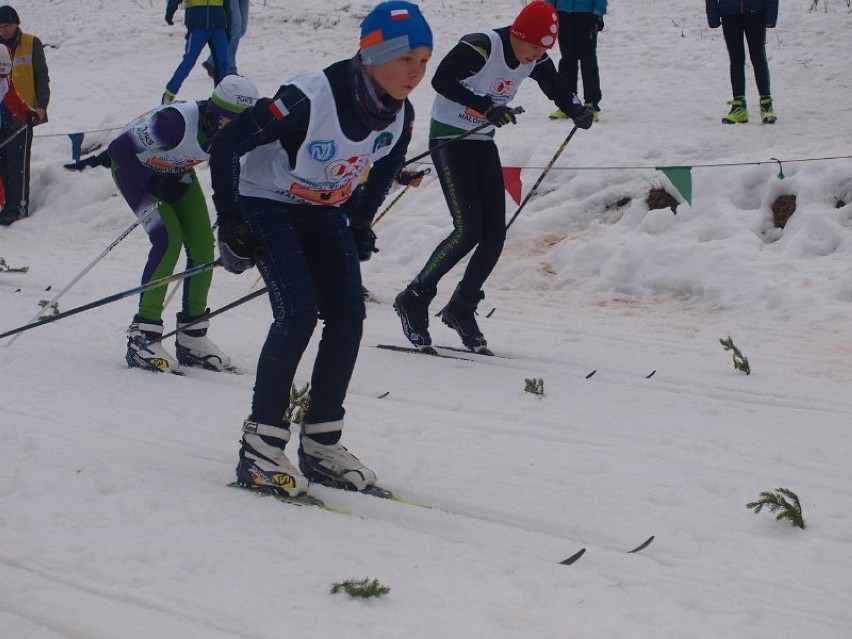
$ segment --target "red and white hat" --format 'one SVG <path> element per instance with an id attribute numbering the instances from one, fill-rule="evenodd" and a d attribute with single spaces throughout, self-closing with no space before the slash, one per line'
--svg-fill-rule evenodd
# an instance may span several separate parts
<path id="1" fill-rule="evenodd" d="M 542 0 L 534 0 L 523 8 L 514 21 L 510 30 L 511 35 L 527 43 L 547 49 L 552 48 L 557 41 L 559 28 L 558 16 L 555 8 Z"/>

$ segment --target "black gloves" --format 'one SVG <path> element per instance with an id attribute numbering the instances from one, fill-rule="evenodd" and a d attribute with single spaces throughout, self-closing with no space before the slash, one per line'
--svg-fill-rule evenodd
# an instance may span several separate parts
<path id="1" fill-rule="evenodd" d="M 165 16 L 165 20 L 168 25 L 173 25 L 174 23 L 173 19 L 174 17 L 175 12 L 176 11 L 167 9 Z"/>
<path id="2" fill-rule="evenodd" d="M 176 175 L 172 174 L 154 173 L 149 178 L 146 185 L 147 192 L 163 202 L 173 204 L 180 200 L 190 187 L 192 183 L 191 178 L 188 174 L 184 174 Z"/>
<path id="3" fill-rule="evenodd" d="M 599 32 L 604 30 L 604 20 L 603 16 L 597 16 L 596 23 L 597 31 Z"/>
<path id="4" fill-rule="evenodd" d="M 505 105 L 494 105 L 487 110 L 484 115 L 491 124 L 498 128 L 510 123 L 515 125 L 517 121 L 513 109 Z"/>
<path id="5" fill-rule="evenodd" d="M 262 250 L 246 224 L 240 221 L 226 219 L 219 220 L 218 227 L 218 244 L 221 264 L 228 272 L 239 274 L 253 267 L 256 261 L 262 254 Z"/>
<path id="6" fill-rule="evenodd" d="M 26 115 L 26 120 L 27 124 L 31 127 L 38 125 L 41 121 L 39 114 L 34 110 L 29 110 Z"/>
<path id="7" fill-rule="evenodd" d="M 394 181 L 403 186 L 408 186 L 410 185 L 415 187 L 419 186 L 424 176 L 428 174 L 431 170 L 430 167 L 422 170 L 414 172 L 402 169 Z"/>
<path id="8" fill-rule="evenodd" d="M 592 126 L 595 112 L 593 108 L 577 104 L 576 104 L 569 110 L 565 112 L 574 122 L 577 127 L 583 129 L 588 129 Z"/>
<path id="9" fill-rule="evenodd" d="M 350 223 L 349 229 L 356 247 L 357 254 L 360 261 L 367 261 L 371 258 L 373 253 L 377 253 L 380 250 L 375 246 L 377 237 L 370 227 L 370 224 L 362 220 L 352 219 Z"/>

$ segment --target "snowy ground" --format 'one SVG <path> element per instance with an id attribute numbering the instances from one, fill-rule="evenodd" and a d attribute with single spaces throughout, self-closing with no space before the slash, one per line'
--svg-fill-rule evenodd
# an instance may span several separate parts
<path id="1" fill-rule="evenodd" d="M 721 126 L 730 90 L 721 31 L 707 29 L 701 2 L 613 1 L 599 45 L 604 92 L 602 123 L 577 134 L 510 231 L 504 257 L 489 281 L 480 324 L 501 359 L 458 361 L 386 352 L 374 345 L 405 342 L 390 302 L 449 229 L 449 216 L 434 180 L 405 195 L 377 228 L 380 252 L 363 270 L 378 303 L 369 305 L 363 348 L 347 403 L 346 444 L 376 469 L 384 485 L 432 510 L 321 488 L 312 491 L 350 516 L 278 504 L 226 488 L 236 462 L 240 425 L 248 410 L 256 358 L 270 318 L 262 297 L 217 319 L 210 334 L 247 373 L 239 376 L 192 371 L 184 378 L 129 371 L 124 364 L 124 331 L 135 310 L 131 298 L 27 332 L 0 345 L 0 636 L 20 639 L 366 637 L 760 638 L 847 638 L 852 630 L 852 484 L 850 422 L 852 275 L 852 151 L 849 112 L 852 15 L 841 1 L 809 14 L 810 0 L 786 1 L 767 45 L 779 123 Z M 33 149 L 33 217 L 0 231 L 0 254 L 11 267 L 30 265 L 28 274 L 0 273 L 0 333 L 24 323 L 133 221 L 104 169 L 68 173 L 69 132 L 87 131 L 86 143 L 107 141 L 113 129 L 156 103 L 181 54 L 183 28 L 164 25 L 162 3 L 54 0 L 17 7 L 25 29 L 40 36 L 48 48 L 53 93 L 49 124 L 39 127 Z M 355 52 L 358 23 L 371 4 L 257 0 L 238 66 L 268 94 L 295 72 L 316 69 Z M 516 127 L 497 134 L 504 164 L 521 167 L 526 191 L 571 127 L 545 117 L 553 108 L 530 81 L 515 101 L 527 110 Z M 137 229 L 60 300 L 62 311 L 137 285 L 149 243 Z M 436 34 L 436 61 L 467 30 L 508 25 L 521 2 L 426 0 L 420 3 Z M 649 211 L 643 200 L 651 186 L 671 187 L 654 166 L 694 166 L 692 206 Z M 801 531 L 744 505 L 780 486 L 799 494 L 807 527 Z M 234 276 L 217 270 L 210 303 L 215 309 L 250 292 L 257 272 Z M 335 581 L 372 577 L 392 589 L 382 600 L 362 601 L 328 593 Z M 432 91 L 426 81 L 412 96 L 420 117 L 411 156 L 423 151 Z M 770 205 L 781 194 L 796 194 L 799 208 L 783 231 L 772 227 Z M 752 375 L 737 371 L 718 340 L 730 335 L 750 361 Z M 181 97 L 203 98 L 212 86 L 199 66 L 181 90 Z M 544 379 L 544 398 L 523 392 L 526 378 Z M 457 338 L 435 321 L 435 342 L 456 345 Z M 459 273 L 443 281 L 435 310 L 449 297 Z M 637 555 L 623 553 L 653 533 L 655 542 Z M 558 563 L 582 547 L 588 553 L 570 568 Z M 748 68 L 749 102 L 758 99 Z M 308 357 L 298 381 L 310 376 Z"/>

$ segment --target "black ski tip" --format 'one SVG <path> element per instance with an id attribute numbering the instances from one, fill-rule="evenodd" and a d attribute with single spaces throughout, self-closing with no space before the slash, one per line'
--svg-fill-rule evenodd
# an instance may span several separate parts
<path id="1" fill-rule="evenodd" d="M 593 376 L 594 376 L 597 371 L 594 369 L 585 376 L 585 379 L 589 379 Z"/>
<path id="2" fill-rule="evenodd" d="M 382 399 L 390 395 L 390 391 L 386 391 L 377 397 L 377 399 Z"/>
<path id="3" fill-rule="evenodd" d="M 496 307 L 493 307 L 490 312 L 484 317 L 489 318 L 494 314 L 495 310 L 496 312 Z"/>
<path id="4" fill-rule="evenodd" d="M 654 368 L 649 374 L 644 377 L 647 379 L 649 379 L 654 376 L 657 371 Z"/>
<path id="5" fill-rule="evenodd" d="M 628 551 L 628 554 L 632 553 L 636 553 L 646 548 L 654 541 L 655 537 L 656 536 L 652 535 L 638 546 Z"/>
<path id="6" fill-rule="evenodd" d="M 569 557 L 558 563 L 561 565 L 572 565 L 583 556 L 587 549 L 583 548 L 577 552 Z"/>

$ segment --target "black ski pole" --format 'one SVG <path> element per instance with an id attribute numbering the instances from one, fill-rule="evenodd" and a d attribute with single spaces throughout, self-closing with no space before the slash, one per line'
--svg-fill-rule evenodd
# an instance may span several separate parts
<path id="1" fill-rule="evenodd" d="M 457 136 L 445 141 L 426 151 L 408 160 L 406 160 L 403 166 L 413 163 L 448 145 L 461 140 L 490 126 L 494 126 L 489 122 L 484 122 L 484 123 L 464 132 Z M 519 106 L 511 109 L 511 111 L 515 116 L 524 112 L 524 108 Z"/>
<path id="2" fill-rule="evenodd" d="M 108 304 L 173 282 L 187 278 L 212 269 L 221 264 L 220 260 L 194 267 L 182 272 L 151 281 L 147 283 L 100 299 L 61 313 L 47 317 L 36 323 L 26 324 L 0 334 L 0 339 L 59 320 L 64 319 L 72 315 Z"/>
<path id="3" fill-rule="evenodd" d="M 384 210 L 377 215 L 371 224 L 371 228 L 375 227 L 376 225 L 412 186 L 412 182 L 408 182 L 404 187 L 384 209 Z M 414 174 L 414 180 L 419 179 L 427 175 L 431 172 L 431 168 L 428 167 L 419 171 Z"/>
<path id="4" fill-rule="evenodd" d="M 507 231 L 534 194 L 542 181 L 552 168 L 558 158 L 564 150 L 579 127 L 575 125 L 569 133 L 543 171 L 531 189 L 521 203 L 518 208 L 509 221 L 506 226 Z"/>
<path id="5" fill-rule="evenodd" d="M 145 346 L 157 343 L 180 332 L 189 329 L 198 324 L 255 298 L 267 292 L 269 288 L 265 286 L 260 289 L 254 291 L 218 309 L 197 318 L 185 324 L 182 324 L 180 328 L 167 332 L 153 340 L 146 342 Z"/>
<path id="6" fill-rule="evenodd" d="M 36 314 L 32 316 L 28 322 L 30 324 L 37 322 L 51 308 L 58 302 L 58 300 L 112 250 L 138 226 L 144 223 L 158 211 L 156 205 L 151 205 L 146 211 L 128 227 L 90 263 L 63 288 L 47 302 L 43 306 Z M 17 336 L 6 343 L 7 347 L 14 343 L 17 338 Z"/>

